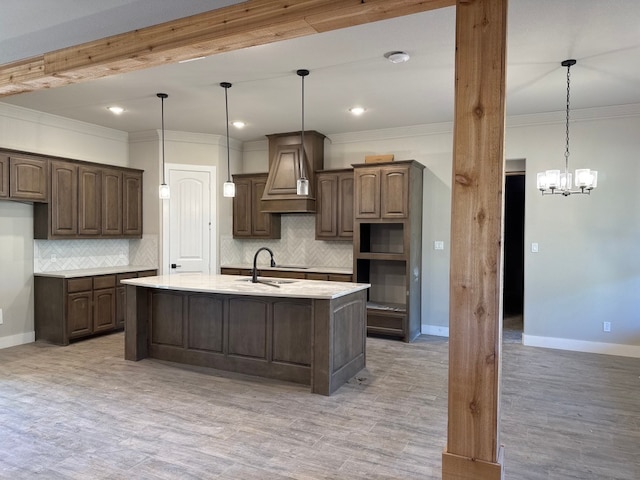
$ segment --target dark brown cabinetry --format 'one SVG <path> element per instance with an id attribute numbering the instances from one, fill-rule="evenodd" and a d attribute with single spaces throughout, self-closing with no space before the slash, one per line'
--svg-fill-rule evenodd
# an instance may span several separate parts
<path id="1" fill-rule="evenodd" d="M 343 170 L 327 171 L 316 172 L 317 185 L 316 212 L 316 240 L 352 240 L 353 236 L 354 206 L 354 177 L 352 168 Z"/>
<path id="2" fill-rule="evenodd" d="M 280 238 L 281 230 L 280 214 L 261 213 L 261 199 L 266 185 L 267 173 L 241 174 L 232 176 L 236 187 L 236 194 L 233 200 L 233 238 L 268 238 L 275 239 Z"/>
<path id="3" fill-rule="evenodd" d="M 8 198 L 9 194 L 9 157 L 6 155 L 0 154 L 0 198 Z"/>
<path id="4" fill-rule="evenodd" d="M 357 194 L 355 198 L 355 217 L 359 219 L 380 219 L 407 218 L 409 205 L 409 177 L 411 170 L 410 165 L 404 162 L 395 162 L 399 165 L 381 164 L 374 166 L 368 165 L 359 167 L 354 173 Z"/>
<path id="5" fill-rule="evenodd" d="M 126 293 L 120 281 L 125 278 L 155 275 L 157 270 L 143 270 L 145 271 L 67 278 L 34 275 L 35 332 L 37 340 L 44 340 L 61 345 L 66 345 L 72 340 L 100 333 L 110 332 L 124 327 L 124 316 L 126 301 Z"/>
<path id="6" fill-rule="evenodd" d="M 142 234 L 142 172 L 138 170 L 109 168 L 83 162 L 59 160 L 50 160 L 50 176 L 51 194 L 49 203 L 34 204 L 34 239 L 86 238 L 140 238 Z"/>
<path id="7" fill-rule="evenodd" d="M 356 282 L 370 283 L 367 306 L 367 333 L 397 337 L 410 342 L 421 332 L 421 275 L 422 229 L 422 165 L 414 161 L 400 161 L 391 163 L 354 165 L 355 222 L 354 227 L 354 273 Z"/>
<path id="8" fill-rule="evenodd" d="M 48 163 L 47 159 L 28 156 L 20 154 L 0 154 L 0 197 L 22 201 L 37 202 L 46 202 L 48 199 L 48 189 L 47 184 L 48 174 Z"/>

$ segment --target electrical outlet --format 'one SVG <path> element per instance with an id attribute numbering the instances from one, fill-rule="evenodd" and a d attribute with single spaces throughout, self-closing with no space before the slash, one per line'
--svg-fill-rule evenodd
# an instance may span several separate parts
<path id="1" fill-rule="evenodd" d="M 3 324 L 3 317 L 2 310 L 0 307 L 0 325 Z"/>
<path id="2" fill-rule="evenodd" d="M 51 257 L 51 262 L 53 263 L 57 263 L 57 256 L 56 254 L 52 254 Z"/>
<path id="3" fill-rule="evenodd" d="M 603 323 L 603 331 L 606 332 L 611 332 L 611 322 L 606 321 L 604 322 Z"/>

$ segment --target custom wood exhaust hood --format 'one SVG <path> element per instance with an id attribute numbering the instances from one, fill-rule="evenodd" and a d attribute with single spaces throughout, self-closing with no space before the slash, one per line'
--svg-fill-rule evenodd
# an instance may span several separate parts
<path id="1" fill-rule="evenodd" d="M 267 135 L 269 142 L 269 170 L 265 188 L 261 201 L 261 211 L 268 213 L 316 213 L 316 198 L 315 171 L 323 169 L 325 135 L 315 131 L 304 131 L 304 138 L 306 156 L 302 157 L 301 140 L 301 132 L 295 132 Z M 296 194 L 296 183 L 301 174 L 301 167 L 309 181 L 309 194 L 302 196 Z"/>

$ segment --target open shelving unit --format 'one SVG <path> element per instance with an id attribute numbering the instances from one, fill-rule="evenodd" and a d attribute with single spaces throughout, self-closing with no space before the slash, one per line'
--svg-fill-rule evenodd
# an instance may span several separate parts
<path id="1" fill-rule="evenodd" d="M 367 333 L 394 337 L 409 342 L 420 334 L 421 325 L 422 181 L 422 165 L 412 160 L 374 164 L 354 165 L 354 275 L 357 282 L 370 283 L 367 306 Z"/>

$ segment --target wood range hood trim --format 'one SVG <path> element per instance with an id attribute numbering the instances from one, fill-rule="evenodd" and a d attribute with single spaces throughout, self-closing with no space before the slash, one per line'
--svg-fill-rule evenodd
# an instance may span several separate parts
<path id="1" fill-rule="evenodd" d="M 316 213 L 316 196 L 315 171 L 323 169 L 324 161 L 324 145 L 325 135 L 314 130 L 305 130 L 304 140 L 305 144 L 306 159 L 304 169 L 305 176 L 309 181 L 309 194 L 305 196 L 299 196 L 296 192 L 296 182 L 300 175 L 301 131 L 268 135 L 269 145 L 269 168 L 267 180 L 261 201 L 261 213 Z"/>

